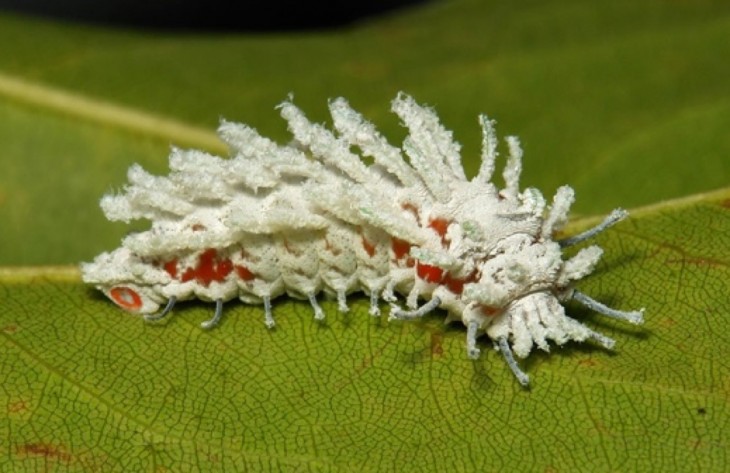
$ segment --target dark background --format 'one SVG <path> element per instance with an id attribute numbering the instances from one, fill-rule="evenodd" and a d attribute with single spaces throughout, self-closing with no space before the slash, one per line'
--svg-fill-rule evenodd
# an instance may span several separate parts
<path id="1" fill-rule="evenodd" d="M 314 29 L 329 29 L 343 27 L 376 16 L 381 15 L 419 3 L 425 3 L 425 0 L 393 0 L 318 2 L 309 2 L 305 0 L 237 1 L 209 0 L 205 1 L 103 0 L 0 0 L 0 10 L 12 11 L 52 18 L 130 28 L 187 31 L 284 31 Z"/>

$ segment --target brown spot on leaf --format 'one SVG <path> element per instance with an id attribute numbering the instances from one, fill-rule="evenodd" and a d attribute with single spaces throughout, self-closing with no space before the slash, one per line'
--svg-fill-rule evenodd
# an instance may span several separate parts
<path id="1" fill-rule="evenodd" d="M 17 332 L 19 330 L 18 329 L 17 325 L 13 324 L 11 324 L 4 326 L 2 329 L 3 332 L 9 334 L 13 334 Z"/>
<path id="2" fill-rule="evenodd" d="M 49 460 L 65 463 L 70 463 L 73 459 L 72 455 L 65 451 L 63 447 L 56 445 L 38 442 L 40 443 L 29 443 L 20 445 L 16 448 L 16 452 L 19 456 L 26 457 L 43 457 Z"/>
<path id="3" fill-rule="evenodd" d="M 676 326 L 677 324 L 676 320 L 670 317 L 667 317 L 663 318 L 657 322 L 660 326 L 664 327 L 669 328 Z"/>
<path id="4" fill-rule="evenodd" d="M 722 207 L 730 209 L 730 199 L 724 199 L 718 204 Z"/>
<path id="5" fill-rule="evenodd" d="M 431 332 L 430 343 L 432 357 L 437 358 L 443 356 L 444 351 L 443 346 L 443 333 L 437 332 Z"/>
<path id="6" fill-rule="evenodd" d="M 579 366 L 586 367 L 594 367 L 598 365 L 598 364 L 595 360 L 589 359 L 583 359 L 585 360 L 580 360 L 578 363 Z"/>
<path id="7" fill-rule="evenodd" d="M 679 258 L 669 259 L 664 262 L 667 264 L 688 264 L 698 266 L 707 266 L 716 267 L 725 266 L 726 264 L 720 261 L 714 260 L 709 258 L 695 257 Z"/>
<path id="8" fill-rule="evenodd" d="M 9 403 L 7 409 L 8 414 L 14 414 L 23 413 L 28 411 L 28 405 L 25 400 L 20 400 L 13 402 Z"/>

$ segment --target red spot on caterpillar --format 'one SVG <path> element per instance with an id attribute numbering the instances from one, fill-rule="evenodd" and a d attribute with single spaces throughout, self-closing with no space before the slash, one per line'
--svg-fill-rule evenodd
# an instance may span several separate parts
<path id="1" fill-rule="evenodd" d="M 199 283 L 207 287 L 212 281 L 221 282 L 233 271 L 233 263 L 228 259 L 218 260 L 216 249 L 206 249 L 199 257 L 197 266 L 193 268 L 188 268 L 180 279 L 185 282 L 195 279 Z"/>
<path id="2" fill-rule="evenodd" d="M 362 243 L 364 249 L 371 258 L 375 255 L 376 249 L 375 245 L 369 241 L 363 236 L 361 239 Z"/>
<path id="3" fill-rule="evenodd" d="M 127 310 L 134 311 L 139 310 L 142 306 L 142 300 L 138 293 L 129 287 L 121 286 L 111 288 L 109 294 L 111 299 L 119 306 Z"/>
<path id="4" fill-rule="evenodd" d="M 174 259 L 163 263 L 163 267 L 166 272 L 173 278 L 177 278 L 177 263 L 178 263 L 177 259 Z"/>
<path id="5" fill-rule="evenodd" d="M 435 219 L 431 219 L 428 226 L 434 230 L 435 230 L 437 234 L 441 237 L 442 244 L 446 245 L 448 240 L 446 239 L 446 235 L 447 231 L 450 221 L 442 218 L 437 218 Z"/>
<path id="6" fill-rule="evenodd" d="M 393 252 L 394 257 L 394 261 L 400 261 L 406 258 L 406 267 L 413 267 L 415 263 L 414 259 L 409 256 L 411 244 L 405 241 L 396 238 L 392 238 L 391 243 L 391 248 Z"/>
<path id="7" fill-rule="evenodd" d="M 411 212 L 415 217 L 417 222 L 418 220 L 419 222 L 419 210 L 414 204 L 410 203 L 405 203 L 401 205 L 401 209 Z"/>
<path id="8" fill-rule="evenodd" d="M 391 245 L 392 250 L 394 254 L 396 260 L 400 260 L 409 254 L 411 246 L 411 244 L 405 241 L 396 238 L 392 238 Z"/>
<path id="9" fill-rule="evenodd" d="M 234 267 L 239 278 L 244 281 L 251 281 L 255 279 L 255 275 L 246 267 L 241 265 L 235 265 Z"/>
<path id="10" fill-rule="evenodd" d="M 492 317 L 498 314 L 502 311 L 502 309 L 497 307 L 492 307 L 484 305 L 480 305 L 479 307 L 484 315 L 490 317 Z"/>
<path id="11" fill-rule="evenodd" d="M 428 282 L 433 283 L 437 283 L 441 282 L 444 274 L 444 270 L 438 267 L 424 264 L 420 262 L 416 264 L 416 269 L 418 277 Z"/>
<path id="12" fill-rule="evenodd" d="M 196 232 L 206 230 L 206 228 L 204 225 L 197 223 L 191 226 L 192 231 Z"/>
<path id="13" fill-rule="evenodd" d="M 452 293 L 460 295 L 462 294 L 465 284 L 468 283 L 473 282 L 477 280 L 477 272 L 475 271 L 468 276 L 464 278 L 453 278 L 448 272 L 443 279 L 443 284 L 445 284 Z"/>

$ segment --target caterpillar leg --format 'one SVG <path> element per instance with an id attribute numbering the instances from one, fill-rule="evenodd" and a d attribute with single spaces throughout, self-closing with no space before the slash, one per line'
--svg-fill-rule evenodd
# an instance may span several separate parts
<path id="1" fill-rule="evenodd" d="M 622 209 L 615 209 L 599 224 L 592 228 L 572 237 L 558 241 L 561 247 L 566 247 L 574 245 L 590 238 L 619 222 L 628 216 L 628 212 Z"/>
<path id="2" fill-rule="evenodd" d="M 271 300 L 270 296 L 263 296 L 263 300 L 265 315 L 265 324 L 268 329 L 274 328 L 276 324 L 272 314 Z"/>
<path id="3" fill-rule="evenodd" d="M 578 290 L 574 290 L 573 293 L 572 298 L 586 307 L 601 314 L 615 319 L 627 321 L 633 324 L 639 324 L 643 323 L 643 308 L 638 311 L 620 311 L 609 307 L 591 298 Z"/>
<path id="4" fill-rule="evenodd" d="M 436 309 L 441 303 L 441 299 L 437 297 L 433 297 L 430 301 L 415 310 L 405 311 L 393 305 L 389 317 L 389 321 L 395 319 L 399 319 L 403 320 L 420 318 Z"/>
<path id="5" fill-rule="evenodd" d="M 344 290 L 338 290 L 337 293 L 338 306 L 338 310 L 342 313 L 346 313 L 349 312 L 349 309 L 346 302 L 346 294 Z"/>
<path id="6" fill-rule="evenodd" d="M 316 321 L 321 321 L 325 319 L 325 315 L 323 311 L 317 302 L 316 297 L 314 293 L 309 293 L 308 296 L 309 301 L 314 311 L 314 317 Z"/>
<path id="7" fill-rule="evenodd" d="M 386 285 L 385 289 L 383 290 L 382 295 L 383 299 L 387 302 L 396 302 L 397 298 L 394 292 L 395 287 L 398 281 L 395 280 L 391 279 Z"/>
<path id="8" fill-rule="evenodd" d="M 421 289 L 418 284 L 418 282 L 416 282 L 406 298 L 406 306 L 411 309 L 417 309 L 418 305 L 418 300 L 420 295 Z"/>
<path id="9" fill-rule="evenodd" d="M 605 348 L 611 350 L 615 345 L 615 340 L 600 333 L 590 330 L 590 335 L 588 336 L 596 341 Z"/>
<path id="10" fill-rule="evenodd" d="M 497 341 L 499 350 L 502 354 L 509 367 L 521 385 L 525 387 L 529 386 L 529 376 L 521 370 L 514 357 L 507 340 L 505 337 L 500 337 Z"/>
<path id="11" fill-rule="evenodd" d="M 203 322 L 200 324 L 201 328 L 206 329 L 210 329 L 214 327 L 219 323 L 222 316 L 223 300 L 218 298 L 216 301 L 216 307 L 215 312 L 213 318 Z"/>
<path id="12" fill-rule="evenodd" d="M 380 316 L 380 309 L 378 304 L 379 300 L 378 294 L 376 290 L 372 290 L 370 294 L 370 304 L 369 315 L 376 317 Z"/>
<path id="13" fill-rule="evenodd" d="M 479 358 L 480 354 L 480 349 L 476 345 L 477 332 L 478 328 L 478 324 L 476 321 L 472 321 L 467 324 L 467 338 L 466 342 L 467 354 L 470 359 L 475 360 Z"/>
<path id="14" fill-rule="evenodd" d="M 159 320 L 163 318 L 172 310 L 175 305 L 177 301 L 177 297 L 171 296 L 166 306 L 160 313 L 156 314 L 150 314 L 144 315 L 145 321 L 155 321 Z"/>

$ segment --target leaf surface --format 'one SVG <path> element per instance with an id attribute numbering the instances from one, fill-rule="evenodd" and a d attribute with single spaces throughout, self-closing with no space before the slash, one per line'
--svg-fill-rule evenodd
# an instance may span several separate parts
<path id="1" fill-rule="evenodd" d="M 0 268 L 0 428 L 0 471 L 384 471 L 464 470 L 503 471 L 722 471 L 728 463 L 729 331 L 730 156 L 730 60 L 725 46 L 730 19 L 727 1 L 506 2 L 456 1 L 436 3 L 343 31 L 261 36 L 237 35 L 162 35 L 59 24 L 0 13 L 0 266 L 46 265 L 34 268 Z M 576 214 L 601 215 L 616 207 L 646 206 L 596 240 L 606 251 L 598 271 L 579 284 L 582 291 L 621 310 L 646 306 L 646 325 L 637 327 L 614 323 L 571 303 L 568 313 L 618 341 L 614 353 L 589 344 L 553 347 L 551 354 L 534 353 L 520 364 L 532 377 L 532 389 L 522 390 L 488 340 L 481 339 L 482 357 L 473 363 L 465 357 L 462 325 L 443 326 L 443 313 L 416 323 L 388 323 L 367 315 L 367 300 L 353 299 L 349 315 L 337 314 L 335 302 L 324 302 L 327 324 L 316 324 L 307 303 L 284 298 L 276 301 L 277 330 L 265 330 L 261 308 L 229 302 L 221 327 L 206 333 L 197 326 L 213 312 L 205 303 L 183 303 L 168 320 L 152 326 L 122 312 L 80 281 L 70 266 L 114 247 L 133 226 L 107 223 L 97 205 L 102 194 L 120 189 L 133 162 L 165 175 L 170 144 L 226 153 L 213 134 L 220 117 L 247 123 L 283 143 L 290 139 L 274 107 L 293 91 L 296 103 L 315 121 L 327 121 L 326 99 L 343 95 L 397 145 L 404 135 L 388 104 L 400 89 L 433 106 L 461 144 L 468 175 L 477 172 L 480 140 L 477 115 L 485 112 L 498 120 L 498 135 L 517 134 L 525 147 L 524 183 L 549 195 L 568 182 L 577 190 Z M 595 221 L 583 218 L 569 228 L 573 233 Z"/>
<path id="2" fill-rule="evenodd" d="M 730 374 L 728 340 L 728 249 L 730 245 L 730 189 L 690 202 L 677 202 L 648 209 L 597 238 L 607 252 L 597 272 L 579 285 L 582 291 L 622 309 L 646 307 L 646 325 L 638 327 L 617 323 L 570 304 L 568 313 L 618 341 L 614 353 L 590 344 L 553 347 L 551 355 L 534 354 L 521 363 L 533 379 L 530 391 L 522 389 L 487 340 L 480 340 L 484 355 L 474 363 L 466 358 L 463 325 L 444 326 L 442 313 L 414 323 L 392 323 L 367 315 L 368 301 L 356 298 L 348 315 L 338 314 L 335 301 L 322 303 L 328 317 L 325 325 L 314 322 L 309 304 L 284 298 L 275 303 L 276 330 L 265 329 L 262 308 L 229 303 L 221 326 L 206 332 L 197 325 L 211 315 L 211 305 L 184 303 L 162 324 L 147 324 L 118 310 L 66 271 L 38 270 L 3 273 L 0 286 L 4 303 L 0 323 L 2 363 L 0 404 L 8 410 L 0 425 L 5 448 L 0 465 L 33 471 L 46 464 L 65 471 L 237 470 L 274 471 L 284 469 L 331 471 L 435 470 L 634 471 L 715 471 L 727 464 Z"/>

